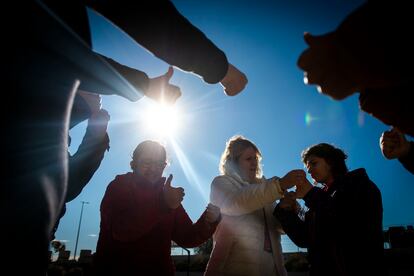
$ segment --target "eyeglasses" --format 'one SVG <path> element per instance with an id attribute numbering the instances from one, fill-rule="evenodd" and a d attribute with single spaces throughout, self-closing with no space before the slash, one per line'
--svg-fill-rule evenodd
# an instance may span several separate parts
<path id="1" fill-rule="evenodd" d="M 155 160 L 142 160 L 138 161 L 139 166 L 146 169 L 150 167 L 154 167 L 158 169 L 163 169 L 166 165 L 167 163 L 165 161 Z"/>

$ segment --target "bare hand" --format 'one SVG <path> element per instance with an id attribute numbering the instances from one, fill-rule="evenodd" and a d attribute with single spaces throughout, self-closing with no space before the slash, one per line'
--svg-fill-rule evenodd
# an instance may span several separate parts
<path id="1" fill-rule="evenodd" d="M 170 173 L 170 175 L 166 181 L 163 188 L 163 195 L 166 205 L 171 209 L 175 209 L 179 207 L 185 195 L 184 190 L 182 187 L 173 187 L 172 188 L 171 183 L 173 177 Z"/>
<path id="2" fill-rule="evenodd" d="M 209 203 L 206 209 L 205 221 L 209 223 L 214 223 L 219 219 L 220 215 L 220 208 L 210 203 Z"/>
<path id="3" fill-rule="evenodd" d="M 245 87 L 248 81 L 247 78 L 244 73 L 243 73 L 231 64 L 229 62 L 227 72 L 225 76 L 220 82 L 224 89 L 225 94 L 229 96 L 234 96 L 241 92 Z"/>
<path id="4" fill-rule="evenodd" d="M 313 84 L 318 85 L 318 91 L 331 97 L 337 100 L 343 99 L 353 94 L 359 89 L 358 85 L 360 85 L 358 80 L 362 78 L 364 74 L 361 69 L 362 65 L 359 64 L 337 40 L 335 32 L 319 36 L 314 36 L 306 32 L 304 36 L 305 42 L 310 46 L 300 56 L 297 63 L 300 68 L 304 71 L 304 82 L 307 84 Z"/>
<path id="5" fill-rule="evenodd" d="M 180 88 L 176 86 L 168 83 L 173 75 L 174 71 L 171 65 L 168 70 L 165 74 L 158 77 L 152 78 L 149 80 L 149 84 L 148 88 L 145 92 L 146 96 L 158 102 L 162 102 L 170 104 L 174 104 L 178 98 L 182 95 Z"/>
<path id="6" fill-rule="evenodd" d="M 306 175 L 305 171 L 300 169 L 296 169 L 289 172 L 283 177 L 280 179 L 279 183 L 282 190 L 286 190 L 300 183 L 305 181 L 306 177 Z"/>
<path id="7" fill-rule="evenodd" d="M 387 131 L 383 132 L 380 138 L 380 146 L 383 156 L 388 159 L 393 159 L 400 158 L 404 156 L 409 153 L 411 145 L 402 132 L 396 128 L 392 128 L 391 131 Z"/>
<path id="8" fill-rule="evenodd" d="M 287 192 L 289 193 L 285 193 L 284 197 L 281 199 L 278 205 L 280 208 L 297 212 L 298 211 L 300 207 L 299 204 L 296 199 L 296 195 L 295 192 Z"/>
<path id="9" fill-rule="evenodd" d="M 305 177 L 304 181 L 300 181 L 296 186 L 296 191 L 295 193 L 296 197 L 301 199 L 302 198 L 314 187 Z"/>

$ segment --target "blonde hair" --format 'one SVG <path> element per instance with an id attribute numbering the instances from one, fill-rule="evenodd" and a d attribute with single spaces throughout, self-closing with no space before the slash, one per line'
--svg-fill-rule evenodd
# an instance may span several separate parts
<path id="1" fill-rule="evenodd" d="M 256 145 L 241 135 L 235 135 L 226 142 L 226 146 L 224 151 L 221 156 L 220 164 L 219 168 L 221 175 L 229 175 L 235 172 L 235 173 L 240 174 L 238 166 L 238 161 L 240 157 L 245 150 L 250 147 L 255 150 L 258 161 L 258 165 L 256 173 L 256 177 L 258 178 L 262 177 L 262 170 L 261 161 L 262 157 L 261 153 Z"/>

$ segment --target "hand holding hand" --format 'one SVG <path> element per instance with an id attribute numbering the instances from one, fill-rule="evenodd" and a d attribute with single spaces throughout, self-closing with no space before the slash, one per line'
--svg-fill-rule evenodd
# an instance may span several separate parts
<path id="1" fill-rule="evenodd" d="M 302 198 L 314 187 L 307 179 L 306 176 L 302 181 L 298 182 L 296 186 L 296 191 L 295 193 L 296 197 L 301 199 Z"/>
<path id="2" fill-rule="evenodd" d="M 392 128 L 391 131 L 387 131 L 383 132 L 380 138 L 380 146 L 383 156 L 388 159 L 393 159 L 400 158 L 407 154 L 410 150 L 411 145 L 404 135 L 400 130 L 396 128 Z"/>
<path id="3" fill-rule="evenodd" d="M 294 186 L 299 184 L 300 182 L 304 182 L 306 178 L 306 175 L 305 171 L 300 169 L 296 169 L 289 172 L 283 177 L 280 179 L 279 183 L 282 190 L 286 190 Z"/>
<path id="4" fill-rule="evenodd" d="M 220 82 L 224 89 L 225 94 L 229 96 L 234 96 L 241 92 L 245 87 L 248 81 L 246 75 L 240 71 L 235 67 L 231 64 L 229 62 L 227 72 L 225 76 Z"/>
<path id="5" fill-rule="evenodd" d="M 165 74 L 158 77 L 152 78 L 149 81 L 148 89 L 145 91 L 145 95 L 150 98 L 158 102 L 162 102 L 170 104 L 174 104 L 181 95 L 182 94 L 180 88 L 176 86 L 168 83 L 173 75 L 174 71 L 171 65 L 168 70 Z"/>
<path id="6" fill-rule="evenodd" d="M 209 223 L 215 223 L 220 217 L 220 208 L 210 203 L 209 203 L 206 209 L 205 221 Z"/>
<path id="7" fill-rule="evenodd" d="M 166 205 L 171 209 L 175 209 L 179 207 L 185 195 L 184 190 L 182 187 L 173 187 L 172 188 L 171 183 L 173 177 L 170 173 L 170 175 L 166 181 L 163 188 L 163 195 Z"/>
<path id="8" fill-rule="evenodd" d="M 295 192 L 287 192 L 289 193 L 285 193 L 284 197 L 281 199 L 278 205 L 280 208 L 288 210 L 295 211 L 295 212 L 299 210 L 300 206 L 298 206 L 299 204 L 296 200 L 296 196 Z"/>

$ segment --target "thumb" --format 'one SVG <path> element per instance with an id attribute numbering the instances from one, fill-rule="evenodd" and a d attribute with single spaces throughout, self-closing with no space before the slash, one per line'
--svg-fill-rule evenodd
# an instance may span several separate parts
<path id="1" fill-rule="evenodd" d="M 311 46 L 311 44 L 313 44 L 315 40 L 316 37 L 309 33 L 310 32 L 305 32 L 304 35 L 304 39 L 307 44 L 307 45 Z"/>
<path id="2" fill-rule="evenodd" d="M 174 175 L 170 174 L 164 185 L 166 187 L 171 187 L 171 183 L 173 176 Z"/>
<path id="3" fill-rule="evenodd" d="M 172 66 L 169 66 L 168 70 L 164 75 L 165 81 L 168 82 L 169 82 L 169 81 L 172 77 L 174 73 L 174 70 Z"/>
<path id="4" fill-rule="evenodd" d="M 392 132 L 398 134 L 403 135 L 404 133 L 397 127 L 393 127 L 392 130 Z"/>

